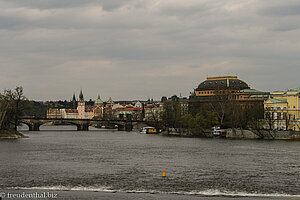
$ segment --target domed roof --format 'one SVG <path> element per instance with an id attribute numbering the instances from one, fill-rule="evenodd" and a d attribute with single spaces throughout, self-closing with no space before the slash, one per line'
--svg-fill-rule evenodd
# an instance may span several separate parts
<path id="1" fill-rule="evenodd" d="M 237 90 L 250 89 L 250 88 L 247 83 L 237 78 L 237 76 L 221 76 L 219 77 L 207 77 L 207 80 L 206 80 L 199 84 L 198 89 L 197 87 L 198 92 L 200 90 L 213 90 L 228 89 Z"/>
<path id="2" fill-rule="evenodd" d="M 141 102 L 139 101 L 137 102 L 136 102 L 135 106 L 142 106 Z"/>
<path id="3" fill-rule="evenodd" d="M 99 104 L 103 104 L 103 102 L 100 98 L 100 95 L 98 95 L 98 97 L 94 104 L 96 105 Z"/>

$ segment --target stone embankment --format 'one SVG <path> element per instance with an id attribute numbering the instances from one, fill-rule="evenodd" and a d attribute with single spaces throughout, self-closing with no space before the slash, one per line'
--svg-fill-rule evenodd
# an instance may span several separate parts
<path id="1" fill-rule="evenodd" d="M 0 139 L 13 139 L 24 138 L 28 138 L 28 136 L 25 136 L 17 131 L 13 130 L 0 130 Z"/>
<path id="2" fill-rule="evenodd" d="M 187 131 L 182 131 L 184 130 L 178 131 L 173 130 L 171 131 L 164 131 L 160 134 L 164 136 L 169 136 L 186 137 L 213 137 L 213 133 L 209 130 L 205 130 L 200 132 L 200 131 L 196 133 L 191 132 Z"/>
<path id="3" fill-rule="evenodd" d="M 255 130 L 251 130 L 233 129 L 227 129 L 226 139 L 227 138 L 234 138 L 253 139 L 267 139 L 286 140 L 300 140 L 300 132 L 294 131 L 286 131 L 266 130 L 258 130 L 260 131 Z"/>
<path id="4" fill-rule="evenodd" d="M 253 130 L 233 129 L 227 129 L 226 132 L 226 138 L 233 139 L 254 139 L 283 140 L 300 140 L 300 132 L 292 131 L 285 131 L 265 130 L 258 130 L 260 131 Z M 215 136 L 213 134 L 211 130 L 207 130 L 197 133 L 193 133 L 186 131 L 178 131 L 180 132 L 172 131 L 166 131 L 162 132 L 162 135 L 167 136 L 189 137 L 206 137 L 211 138 Z"/>

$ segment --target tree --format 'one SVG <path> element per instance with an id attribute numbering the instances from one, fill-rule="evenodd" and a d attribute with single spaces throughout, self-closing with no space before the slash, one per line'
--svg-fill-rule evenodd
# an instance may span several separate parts
<path id="1" fill-rule="evenodd" d="M 180 103 L 178 102 L 170 101 L 166 101 L 163 106 L 162 119 L 166 127 L 173 128 L 180 128 L 181 124 L 180 125 L 181 119 L 181 112 Z"/>
<path id="2" fill-rule="evenodd" d="M 14 95 L 14 100 L 15 112 L 15 116 L 14 129 L 17 130 L 17 126 L 19 125 L 19 116 L 22 115 L 23 108 L 24 108 L 22 104 L 25 100 L 27 100 L 25 96 L 24 97 L 23 88 L 24 87 L 18 86 L 15 88 Z"/>
<path id="3" fill-rule="evenodd" d="M 274 112 L 271 107 L 266 107 L 265 110 L 265 118 L 268 124 L 270 130 L 274 129 L 274 123 L 276 120 L 274 116 Z"/>
<path id="4" fill-rule="evenodd" d="M 26 98 L 23 93 L 23 88 L 19 86 L 15 88 L 15 90 L 6 89 L 1 95 L 0 93 L 0 105 L 1 103 L 0 110 L 0 115 L 1 129 L 13 129 L 17 130 L 17 127 L 19 123 L 19 117 L 22 113 L 24 109 L 24 103 L 26 99 Z"/>
<path id="5" fill-rule="evenodd" d="M 203 112 L 205 113 L 199 113 L 194 116 L 190 114 L 186 114 L 181 117 L 181 121 L 182 127 L 192 134 L 196 134 L 198 135 L 206 132 L 204 131 L 208 129 L 210 130 L 214 125 L 220 124 L 219 123 L 218 118 L 216 113 L 208 111 Z"/>

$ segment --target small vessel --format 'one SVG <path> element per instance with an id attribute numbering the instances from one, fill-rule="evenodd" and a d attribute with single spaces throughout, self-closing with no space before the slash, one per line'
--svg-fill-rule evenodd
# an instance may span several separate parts
<path id="1" fill-rule="evenodd" d="M 215 126 L 211 129 L 213 129 L 213 135 L 216 136 L 220 136 L 221 134 L 220 126 Z"/>
<path id="2" fill-rule="evenodd" d="M 226 137 L 226 130 L 224 129 L 220 129 L 220 126 L 214 126 L 213 129 L 213 136 L 217 136 Z"/>
<path id="3" fill-rule="evenodd" d="M 147 134 L 157 134 L 158 133 L 155 127 L 146 126 L 148 127 L 143 127 L 140 131 L 140 133 Z"/>

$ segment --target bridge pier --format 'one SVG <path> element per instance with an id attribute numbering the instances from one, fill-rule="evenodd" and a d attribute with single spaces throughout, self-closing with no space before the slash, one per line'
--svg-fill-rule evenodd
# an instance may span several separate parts
<path id="1" fill-rule="evenodd" d="M 125 131 L 125 126 L 120 124 L 118 126 L 118 131 Z"/>
<path id="2" fill-rule="evenodd" d="M 124 124 L 119 124 L 118 127 L 118 131 L 128 131 L 129 132 L 133 130 L 133 126 L 132 123 L 126 123 Z"/>
<path id="3" fill-rule="evenodd" d="M 35 123 L 31 124 L 27 124 L 29 128 L 29 131 L 39 131 L 40 129 L 40 124 L 38 123 Z"/>
<path id="4" fill-rule="evenodd" d="M 125 126 L 125 131 L 131 132 L 133 130 L 133 126 L 132 123 L 126 123 Z"/>
<path id="5" fill-rule="evenodd" d="M 88 131 L 89 130 L 88 127 L 89 127 L 88 123 L 81 123 L 83 124 L 78 124 L 77 127 L 77 131 Z"/>

